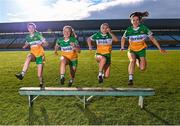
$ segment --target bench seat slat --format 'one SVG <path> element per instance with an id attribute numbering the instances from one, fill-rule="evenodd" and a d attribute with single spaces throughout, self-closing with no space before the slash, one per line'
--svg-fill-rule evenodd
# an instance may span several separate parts
<path id="1" fill-rule="evenodd" d="M 24 88 L 20 88 L 19 93 L 22 95 L 45 95 L 67 96 L 71 96 L 75 95 L 82 96 L 88 96 L 92 95 L 97 96 L 150 96 L 155 94 L 154 89 L 150 88 L 68 88 L 50 87 L 46 87 L 45 90 L 42 90 L 38 87 L 22 87 Z"/>

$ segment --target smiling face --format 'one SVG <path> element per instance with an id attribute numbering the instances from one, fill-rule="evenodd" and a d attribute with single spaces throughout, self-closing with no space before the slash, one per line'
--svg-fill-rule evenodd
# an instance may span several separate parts
<path id="1" fill-rule="evenodd" d="M 35 32 L 35 30 L 36 30 L 34 25 L 30 24 L 29 23 L 27 28 L 28 30 L 31 34 Z"/>
<path id="2" fill-rule="evenodd" d="M 71 32 L 72 32 L 70 28 L 69 27 L 65 27 L 64 29 L 63 27 L 63 34 L 65 38 L 69 38 L 71 36 Z"/>
<path id="3" fill-rule="evenodd" d="M 103 34 L 107 34 L 109 30 L 109 26 L 106 24 L 102 24 L 100 28 L 100 30 Z"/>
<path id="4" fill-rule="evenodd" d="M 140 22 L 139 17 L 138 16 L 134 16 L 131 18 L 131 22 L 134 28 L 137 28 L 139 26 Z"/>

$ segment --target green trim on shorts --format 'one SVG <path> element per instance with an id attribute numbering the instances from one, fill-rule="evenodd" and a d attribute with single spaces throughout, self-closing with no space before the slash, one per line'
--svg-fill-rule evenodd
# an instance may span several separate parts
<path id="1" fill-rule="evenodd" d="M 96 56 L 101 55 L 99 56 L 104 56 L 106 59 L 106 64 L 105 62 L 106 65 L 111 64 L 111 53 L 105 54 L 96 53 Z"/>
<path id="2" fill-rule="evenodd" d="M 36 57 L 35 62 L 36 60 L 36 64 L 42 64 L 43 63 L 43 59 L 42 56 L 38 56 L 40 57 Z"/>
<path id="3" fill-rule="evenodd" d="M 135 51 L 129 50 L 130 53 L 134 53 L 137 58 L 140 57 L 146 57 L 146 49 L 143 49 L 139 51 Z"/>
<path id="4" fill-rule="evenodd" d="M 77 67 L 78 63 L 78 60 L 69 60 L 69 65 L 72 67 Z"/>

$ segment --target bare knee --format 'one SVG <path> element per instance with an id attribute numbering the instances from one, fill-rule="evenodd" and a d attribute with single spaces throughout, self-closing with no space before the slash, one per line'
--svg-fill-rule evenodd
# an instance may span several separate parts
<path id="1" fill-rule="evenodd" d="M 42 78 L 42 75 L 38 75 L 38 78 Z"/>
<path id="2" fill-rule="evenodd" d="M 109 78 L 109 75 L 105 75 L 104 78 L 107 78 L 105 79 Z"/>
<path id="3" fill-rule="evenodd" d="M 66 59 L 61 59 L 61 65 L 66 65 Z"/>
<path id="4" fill-rule="evenodd" d="M 28 54 L 26 58 L 26 60 L 31 60 L 32 56 L 31 54 Z"/>
<path id="5" fill-rule="evenodd" d="M 144 66 L 140 67 L 141 72 L 142 71 L 145 71 L 147 69 L 145 68 L 147 67 Z"/>
<path id="6" fill-rule="evenodd" d="M 129 59 L 130 63 L 135 64 L 136 63 L 136 59 L 130 59 L 130 61 Z"/>

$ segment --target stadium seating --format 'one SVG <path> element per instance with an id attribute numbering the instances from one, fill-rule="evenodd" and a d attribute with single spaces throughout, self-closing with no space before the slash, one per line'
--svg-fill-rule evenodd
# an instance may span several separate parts
<path id="1" fill-rule="evenodd" d="M 86 42 L 87 38 L 98 31 L 99 31 L 99 27 L 102 22 L 106 22 L 110 24 L 113 33 L 118 37 L 119 41 L 118 43 L 113 43 L 113 48 L 120 48 L 120 41 L 123 34 L 126 28 L 131 24 L 128 23 L 130 23 L 128 19 L 124 19 L 118 20 L 119 19 L 115 19 L 113 20 L 90 20 L 84 21 L 86 20 L 72 21 L 66 21 L 52 22 L 54 21 L 46 22 L 37 22 L 39 32 L 41 32 L 46 39 L 49 44 L 48 48 L 46 49 L 53 49 L 57 38 L 61 37 L 63 36 L 62 32 L 63 24 L 67 24 L 72 26 L 75 30 L 79 40 L 81 48 L 86 49 L 87 49 L 87 44 Z M 180 47 L 180 32 L 179 19 L 147 19 L 149 20 L 145 20 L 144 24 L 148 26 L 151 29 L 155 36 L 162 46 L 169 47 L 173 47 L 175 48 Z M 25 22 L 21 22 L 19 23 L 14 23 L 0 24 L 1 29 L 0 30 L 0 49 L 21 49 L 25 41 L 25 37 L 27 34 L 27 29 L 26 24 Z M 147 43 L 149 46 L 147 47 L 153 47 L 151 42 L 148 39 Z M 128 41 L 125 46 L 127 47 L 128 45 Z M 13 26 L 13 29 L 9 27 L 9 26 Z M 22 26 L 21 30 L 18 28 Z"/>

